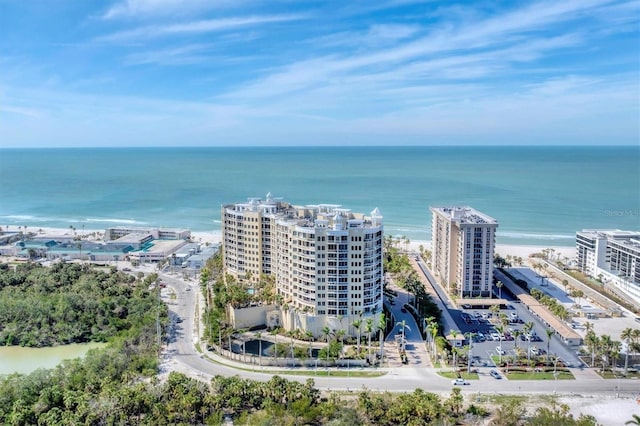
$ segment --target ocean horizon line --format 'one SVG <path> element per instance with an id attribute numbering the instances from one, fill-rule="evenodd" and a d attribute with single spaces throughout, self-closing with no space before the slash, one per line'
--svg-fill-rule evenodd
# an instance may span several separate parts
<path id="1" fill-rule="evenodd" d="M 466 148 L 464 149 L 475 148 L 525 149 L 538 148 L 544 150 L 552 149 L 581 148 L 608 149 L 615 149 L 628 148 L 640 150 L 640 145 L 634 144 L 619 144 L 613 145 L 612 144 L 552 144 L 548 145 L 532 144 L 513 145 L 509 144 L 456 144 L 452 145 L 448 144 L 408 145 L 388 145 L 384 144 L 378 145 L 355 144 L 343 145 L 345 144 L 301 145 L 186 145 L 188 146 L 176 145 L 148 146 L 142 145 L 86 146 L 28 146 L 16 147 L 10 146 L 4 147 L 0 147 L 0 150 L 102 150 L 132 149 L 147 150 L 172 149 L 237 149 L 241 150 L 246 149 L 301 149 L 334 148 L 338 147 L 343 148 L 383 148 L 396 149 L 419 148 L 443 148 L 447 149 Z"/>

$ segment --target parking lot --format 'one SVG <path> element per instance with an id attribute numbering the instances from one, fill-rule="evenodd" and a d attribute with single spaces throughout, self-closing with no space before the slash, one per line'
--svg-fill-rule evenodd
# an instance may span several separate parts
<path id="1" fill-rule="evenodd" d="M 547 346 L 547 328 L 520 303 L 512 297 L 503 289 L 502 298 L 510 301 L 506 309 L 502 309 L 495 315 L 488 309 L 473 308 L 468 306 L 459 310 L 450 308 L 450 313 L 463 334 L 472 333 L 476 334 L 472 347 L 473 365 L 478 366 L 493 366 L 492 355 L 498 356 L 500 346 L 503 352 L 502 356 L 514 356 L 516 347 L 529 352 L 530 356 L 545 355 L 548 347 L 550 354 L 558 356 L 567 366 L 580 366 L 581 362 L 577 358 L 575 350 L 565 345 L 557 336 L 553 335 L 549 346 Z M 498 318 L 501 313 L 506 315 L 509 320 L 501 340 L 495 326 L 500 324 Z M 526 336 L 523 330 L 526 322 L 531 322 L 533 326 L 530 335 Z M 517 341 L 515 335 L 520 334 Z"/>

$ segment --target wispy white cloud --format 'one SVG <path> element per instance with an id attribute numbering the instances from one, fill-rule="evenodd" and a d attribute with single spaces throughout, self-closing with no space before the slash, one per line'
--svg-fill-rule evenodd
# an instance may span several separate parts
<path id="1" fill-rule="evenodd" d="M 134 53 L 125 56 L 124 61 L 126 65 L 160 64 L 163 65 L 182 65 L 199 63 L 211 57 L 206 53 L 212 49 L 212 44 L 190 44 L 164 49 Z"/>
<path id="2" fill-rule="evenodd" d="M 451 59 L 439 57 L 446 54 L 448 58 L 466 63 L 483 60 L 485 71 L 479 68 L 467 73 L 467 77 L 484 75 L 488 68 L 499 69 L 513 61 L 525 62 L 579 43 L 584 40 L 577 33 L 549 38 L 544 36 L 545 25 L 554 25 L 571 20 L 590 7 L 596 7 L 611 2 L 607 0 L 589 0 L 591 1 L 540 2 L 468 25 L 456 27 L 448 24 L 432 29 L 430 33 L 397 45 L 373 50 L 366 53 L 353 55 L 337 53 L 291 63 L 273 71 L 226 94 L 224 99 L 272 97 L 333 83 L 351 75 L 359 77 L 381 73 L 388 78 L 390 74 L 397 73 L 397 80 L 410 77 L 410 71 L 415 72 L 426 64 L 433 71 L 435 65 L 442 65 Z M 465 71 L 458 68 L 457 75 L 463 78 Z"/>
<path id="3" fill-rule="evenodd" d="M 172 14 L 180 14 L 193 13 L 208 9 L 221 7 L 238 5 L 244 2 L 240 0 L 142 0 L 119 0 L 105 11 L 101 17 L 105 19 L 134 18 L 140 18 L 160 16 L 164 16 Z"/>
<path id="4" fill-rule="evenodd" d="M 0 113 L 15 114 L 33 118 L 39 118 L 45 115 L 42 111 L 32 108 L 26 108 L 18 106 L 6 105 L 0 105 Z"/>
<path id="5" fill-rule="evenodd" d="M 334 47 L 351 48 L 355 47 L 364 48 L 380 47 L 391 45 L 397 42 L 411 37 L 421 30 L 421 26 L 414 24 L 377 24 L 370 27 L 364 31 L 347 31 L 329 34 L 307 40 L 306 43 L 312 45 L 317 48 L 336 48 Z"/>
<path id="6" fill-rule="evenodd" d="M 157 25 L 145 26 L 129 30 L 121 31 L 98 37 L 94 40 L 101 42 L 120 42 L 141 40 L 173 35 L 183 35 L 216 32 L 232 30 L 243 27 L 248 27 L 299 20 L 306 18 L 301 15 L 294 15 L 286 14 L 284 15 L 262 15 L 191 21 L 179 24 Z"/>

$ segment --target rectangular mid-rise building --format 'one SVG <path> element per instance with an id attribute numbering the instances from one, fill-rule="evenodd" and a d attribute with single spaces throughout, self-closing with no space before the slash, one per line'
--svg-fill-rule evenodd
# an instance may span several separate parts
<path id="1" fill-rule="evenodd" d="M 606 285 L 613 285 L 634 299 L 636 303 L 640 303 L 640 232 L 620 230 L 591 230 L 587 229 L 576 233 L 576 243 L 577 265 L 581 272 L 587 275 L 600 280 Z"/>
<path id="2" fill-rule="evenodd" d="M 431 207 L 432 219 L 432 259 L 433 271 L 442 286 L 448 289 L 449 293 L 458 297 L 466 298 L 479 297 L 491 297 L 493 288 L 493 262 L 495 246 L 495 234 L 498 224 L 495 219 L 470 207 Z"/>

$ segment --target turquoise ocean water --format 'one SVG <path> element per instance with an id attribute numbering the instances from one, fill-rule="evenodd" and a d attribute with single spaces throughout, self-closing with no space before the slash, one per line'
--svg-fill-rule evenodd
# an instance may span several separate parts
<path id="1" fill-rule="evenodd" d="M 498 242 L 508 244 L 551 245 L 573 245 L 576 229 L 593 228 L 640 229 L 640 147 L 325 147 L 321 148 L 153 148 L 81 149 L 22 149 L 0 150 L 0 225 L 26 225 L 30 228 L 51 227 L 99 229 L 118 224 L 188 227 L 196 231 L 220 230 L 220 204 L 242 201 L 250 196 L 263 197 L 268 192 L 297 204 L 336 203 L 356 211 L 369 212 L 377 206 L 384 216 L 386 233 L 418 240 L 430 239 L 430 205 L 470 205 L 496 218 L 499 222 Z"/>

